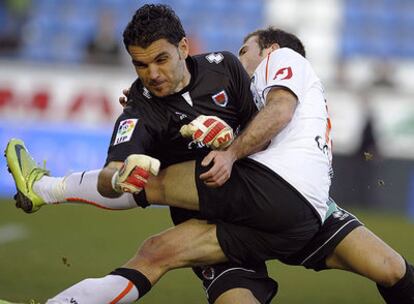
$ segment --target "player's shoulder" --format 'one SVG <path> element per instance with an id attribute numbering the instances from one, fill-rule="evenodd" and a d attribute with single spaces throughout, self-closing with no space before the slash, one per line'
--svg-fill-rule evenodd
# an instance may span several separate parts
<path id="1" fill-rule="evenodd" d="M 139 78 L 137 78 L 131 85 L 129 91 L 129 93 L 126 106 L 124 107 L 122 116 L 135 115 L 137 115 L 138 109 L 140 109 L 145 108 L 148 103 L 146 99 L 150 98 L 149 91 L 146 95 L 146 90 Z M 144 96 L 147 95 L 147 97 Z"/>
<path id="2" fill-rule="evenodd" d="M 193 60 L 199 65 L 205 68 L 216 70 L 226 70 L 231 69 L 234 65 L 238 64 L 238 59 L 235 55 L 228 51 L 217 51 L 215 52 L 205 53 L 193 56 Z"/>
<path id="3" fill-rule="evenodd" d="M 149 99 L 152 97 L 149 91 L 144 86 L 139 78 L 137 78 L 132 84 L 130 88 L 130 90 L 128 98 L 128 103 L 136 101 L 144 100 Z"/>
<path id="4" fill-rule="evenodd" d="M 151 99 L 153 99 L 153 97 L 149 90 L 146 88 L 144 86 L 139 78 L 137 78 L 132 84 L 130 88 L 129 94 L 127 102 L 127 107 L 125 108 L 138 108 L 143 107 L 150 106 Z"/>

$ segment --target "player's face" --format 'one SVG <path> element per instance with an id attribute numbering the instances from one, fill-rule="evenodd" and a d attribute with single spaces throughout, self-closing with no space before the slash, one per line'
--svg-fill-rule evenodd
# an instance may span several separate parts
<path id="1" fill-rule="evenodd" d="M 239 51 L 239 58 L 243 66 L 251 78 L 253 76 L 254 72 L 258 66 L 265 56 L 263 50 L 261 50 L 258 43 L 257 36 L 252 36 L 243 44 Z"/>
<path id="2" fill-rule="evenodd" d="M 178 47 L 170 43 L 165 39 L 161 39 L 154 42 L 146 48 L 129 45 L 128 50 L 137 73 L 144 85 L 150 92 L 156 96 L 161 97 L 167 96 L 177 92 L 184 88 L 189 82 L 191 76 L 187 68 L 185 60 L 188 55 L 188 44 L 185 37 L 179 43 Z"/>

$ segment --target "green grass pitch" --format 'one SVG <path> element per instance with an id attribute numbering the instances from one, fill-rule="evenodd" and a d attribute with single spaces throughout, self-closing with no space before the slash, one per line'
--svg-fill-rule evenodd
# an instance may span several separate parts
<path id="1" fill-rule="evenodd" d="M 152 234 L 171 226 L 167 208 L 138 209 L 129 211 L 105 211 L 91 207 L 81 206 L 49 206 L 32 215 L 27 215 L 14 208 L 11 201 L 1 200 L 0 205 L 0 298 L 27 303 L 32 299 L 42 303 L 48 298 L 83 278 L 103 276 L 130 258 L 143 240 Z M 303 304 L 344 303 L 382 303 L 374 284 L 353 274 L 337 271 L 326 271 L 318 273 L 299 267 L 286 266 L 276 262 L 268 263 L 271 275 L 279 282 L 279 292 L 273 303 Z M 152 291 L 142 299 L 139 303 L 207 303 L 200 283 L 189 269 L 173 271 L 166 275 Z M 368 227 L 414 263 L 414 223 L 405 218 L 363 212 L 358 214 Z"/>

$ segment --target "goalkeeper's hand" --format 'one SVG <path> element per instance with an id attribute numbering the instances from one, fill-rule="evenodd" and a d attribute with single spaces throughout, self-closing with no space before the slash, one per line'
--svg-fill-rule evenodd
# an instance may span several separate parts
<path id="1" fill-rule="evenodd" d="M 157 175 L 159 171 L 160 167 L 160 160 L 141 154 L 133 154 L 128 156 L 124 163 L 120 169 L 116 171 L 112 178 L 112 186 L 115 191 L 119 193 L 139 193 L 145 186 L 150 175 L 150 174 Z"/>
<path id="2" fill-rule="evenodd" d="M 233 130 L 226 122 L 219 118 L 215 116 L 208 116 L 200 115 L 190 123 L 181 127 L 180 132 L 183 137 L 188 137 L 193 139 L 193 142 L 200 143 L 214 150 L 222 150 L 226 148 L 233 142 L 234 138 Z"/>
<path id="3" fill-rule="evenodd" d="M 128 100 L 128 99 L 130 92 L 130 88 L 126 88 L 128 89 L 123 89 L 122 92 L 123 96 L 122 94 L 119 98 L 119 102 L 123 108 L 126 107 Z"/>

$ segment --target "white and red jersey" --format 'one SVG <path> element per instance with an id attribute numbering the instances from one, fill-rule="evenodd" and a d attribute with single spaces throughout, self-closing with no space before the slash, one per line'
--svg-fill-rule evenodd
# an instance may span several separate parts
<path id="1" fill-rule="evenodd" d="M 256 70 L 252 80 L 252 89 L 256 102 L 260 101 L 265 105 L 267 94 L 272 87 L 285 87 L 294 93 L 299 101 L 291 121 L 283 130 L 274 137 L 266 150 L 253 154 L 251 158 L 265 165 L 274 171 L 301 193 L 317 211 L 323 223 L 328 208 L 327 204 L 332 172 L 331 162 L 332 158 L 331 149 L 331 141 L 329 137 L 329 132 L 331 127 L 322 85 L 307 59 L 289 48 L 281 48 L 270 53 L 261 63 Z"/>

